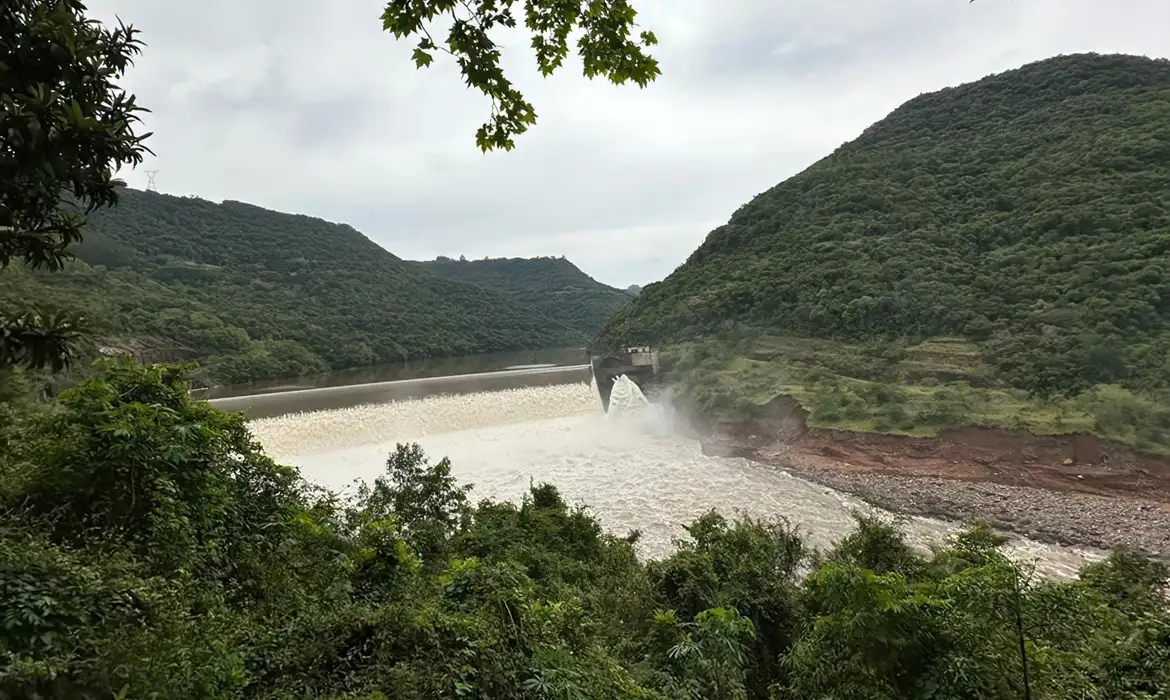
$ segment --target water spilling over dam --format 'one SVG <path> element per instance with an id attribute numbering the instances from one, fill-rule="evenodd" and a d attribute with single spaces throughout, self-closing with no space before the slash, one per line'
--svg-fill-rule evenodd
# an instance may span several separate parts
<path id="1" fill-rule="evenodd" d="M 673 539 L 686 535 L 682 526 L 712 507 L 729 516 L 741 511 L 756 516 L 784 516 L 800 526 L 813 546 L 828 547 L 853 527 L 853 510 L 875 510 L 855 498 L 746 460 L 704 456 L 698 443 L 676 433 L 664 407 L 646 403 L 636 385 L 624 379 L 614 384 L 610 413 L 603 412 L 595 388 L 584 382 L 449 395 L 263 418 L 251 422 L 256 436 L 274 459 L 300 467 L 306 478 L 337 491 L 347 491 L 355 479 L 370 481 L 381 473 L 386 457 L 397 442 L 419 442 L 434 462 L 447 455 L 459 480 L 475 484 L 474 498 L 519 499 L 533 481 L 554 483 L 569 501 L 588 503 L 606 528 L 620 535 L 633 528 L 643 531 L 640 547 L 645 556 L 660 556 L 670 550 Z M 1039 569 L 1053 575 L 1070 575 L 1098 553 L 1016 538 L 1009 547 L 1016 557 L 1038 560 Z M 931 519 L 911 518 L 903 525 L 911 540 L 922 547 L 939 540 L 956 526 Z"/>

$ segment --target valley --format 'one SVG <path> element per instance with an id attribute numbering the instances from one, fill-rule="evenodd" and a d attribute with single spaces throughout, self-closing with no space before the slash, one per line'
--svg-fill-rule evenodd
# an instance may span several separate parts
<path id="1" fill-rule="evenodd" d="M 36 298 L 41 308 L 80 314 L 93 332 L 88 356 L 127 352 L 143 361 L 197 362 L 196 381 L 204 386 L 313 375 L 379 364 L 583 344 L 606 317 L 629 300 L 625 293 L 596 282 L 566 260 L 534 259 L 497 270 L 495 261 L 471 261 L 456 275 L 439 274 L 442 264 L 401 260 L 349 226 L 235 202 L 217 202 L 126 189 L 117 207 L 91 214 L 83 241 L 71 251 L 77 258 L 62 272 L 44 273 L 13 266 L 0 279 L 0 303 L 11 305 Z M 492 270 L 478 277 L 465 270 Z"/>
<path id="2" fill-rule="evenodd" d="M 1170 688 L 1170 60 L 1090 51 L 1120 39 L 1110 10 L 1068 9 L 1097 19 L 1090 35 L 1003 3 L 858 8 L 694 6 L 637 2 L 387 2 L 380 17 L 343 3 L 321 8 L 126 3 L 162 40 L 149 50 L 104 2 L 12 0 L 0 15 L 0 698 L 684 700 L 1161 700 Z M 158 193 L 160 166 L 183 189 L 344 215 L 365 229 L 240 202 Z M 533 87 L 571 58 L 586 79 L 565 90 Z M 626 82 L 649 88 L 661 70 L 672 78 L 626 103 L 600 91 Z M 481 127 L 468 120 L 465 88 L 491 108 Z M 537 70 L 524 77 L 507 55 L 530 46 Z M 759 192 L 694 247 L 699 234 L 750 192 Z M 1129 7 L 1142 25 L 1163 26 L 1157 9 Z M 463 250 L 511 257 L 407 259 Z M 422 75 L 464 78 L 454 95 Z M 473 159 L 451 145 L 456 131 L 479 148 Z M 1021 56 L 1054 56 L 990 75 Z"/>

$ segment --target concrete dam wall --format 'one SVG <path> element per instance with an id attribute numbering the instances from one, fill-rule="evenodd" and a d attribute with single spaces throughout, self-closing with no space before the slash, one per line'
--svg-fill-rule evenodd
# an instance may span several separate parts
<path id="1" fill-rule="evenodd" d="M 225 411 L 242 412 L 249 420 L 294 413 L 348 408 L 360 405 L 414 399 L 443 394 L 459 394 L 575 383 L 589 383 L 591 375 L 590 365 L 578 365 L 520 369 L 413 379 L 267 393 L 211 399 L 211 404 Z"/>

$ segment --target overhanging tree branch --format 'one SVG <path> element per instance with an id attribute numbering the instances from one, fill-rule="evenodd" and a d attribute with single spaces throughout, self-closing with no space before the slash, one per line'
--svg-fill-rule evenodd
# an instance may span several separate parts
<path id="1" fill-rule="evenodd" d="M 514 138 L 536 123 L 535 109 L 505 76 L 500 64 L 501 49 L 489 35 L 497 27 L 514 28 L 518 25 L 513 9 L 517 0 L 391 0 L 382 15 L 383 27 L 397 38 L 416 37 L 420 38 L 412 57 L 418 69 L 433 63 L 433 50 L 441 50 L 454 57 L 467 85 L 489 96 L 492 105 L 489 119 L 476 132 L 476 143 L 483 151 L 514 148 Z M 642 31 L 634 38 L 636 12 L 626 0 L 523 0 L 524 25 L 532 34 L 531 43 L 541 75 L 548 76 L 561 67 L 568 53 L 569 35 L 576 29 L 582 32 L 577 44 L 585 77 L 605 76 L 617 85 L 631 81 L 644 88 L 660 74 L 658 62 L 644 51 L 658 42 L 652 32 Z M 426 25 L 446 16 L 451 23 L 445 46 L 436 45 Z"/>
<path id="2" fill-rule="evenodd" d="M 81 0 L 6 0 L 0 7 L 0 149 L 0 270 L 15 262 L 50 270 L 60 270 L 69 258 L 68 247 L 80 241 L 84 216 L 62 209 L 65 202 L 85 213 L 116 203 L 118 182 L 113 176 L 120 167 L 138 165 L 149 151 L 143 143 L 150 135 L 134 133 L 144 109 L 116 83 L 142 48 L 135 28 L 121 23 L 111 28 L 85 16 L 86 6 Z M 77 319 L 25 310 L 0 309 L 0 362 L 58 369 L 74 359 L 69 344 L 81 336 Z"/>

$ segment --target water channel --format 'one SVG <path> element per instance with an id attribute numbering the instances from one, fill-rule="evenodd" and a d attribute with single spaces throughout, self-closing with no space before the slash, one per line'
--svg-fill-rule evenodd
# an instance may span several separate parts
<path id="1" fill-rule="evenodd" d="M 334 490 L 348 492 L 356 478 L 369 481 L 381 473 L 387 455 L 397 442 L 419 442 L 433 459 L 450 457 L 456 477 L 475 485 L 474 498 L 519 499 L 533 481 L 554 483 L 569 500 L 588 504 L 609 530 L 618 533 L 641 529 L 641 553 L 654 558 L 670 551 L 673 539 L 686 535 L 681 526 L 713 507 L 726 515 L 743 512 L 756 516 L 783 516 L 801 527 L 813 546 L 827 547 L 851 529 L 853 510 L 874 510 L 852 497 L 746 460 L 704 456 L 698 443 L 673 431 L 668 406 L 641 403 L 640 396 L 617 398 L 617 409 L 605 414 L 582 366 L 553 369 L 542 367 L 442 379 L 442 391 L 399 392 L 412 398 L 367 403 L 351 398 L 343 408 L 305 412 L 299 409 L 318 394 L 352 396 L 367 389 L 357 386 L 299 391 L 269 398 L 271 402 L 251 424 L 258 439 L 276 460 L 300 467 L 306 478 Z M 1009 548 L 1016 557 L 1037 561 L 1038 568 L 1049 575 L 1066 576 L 1101 555 L 1097 552 L 1014 538 Z M 903 525 L 913 543 L 925 547 L 944 538 L 956 526 L 936 520 L 912 518 Z M 393 382 L 390 387 L 412 386 L 409 382 Z M 493 390 L 482 391 L 486 380 Z"/>

